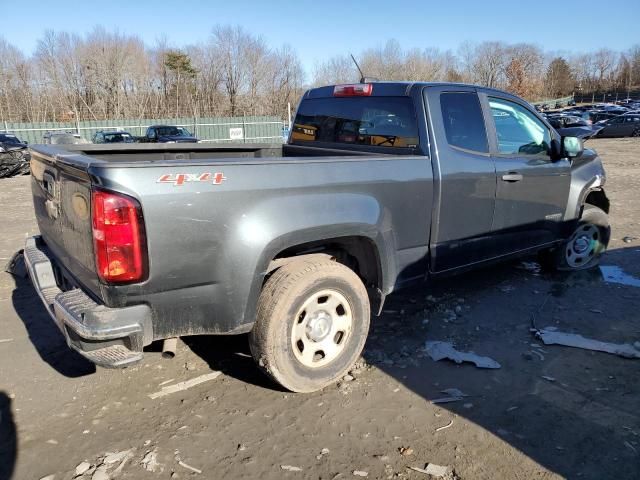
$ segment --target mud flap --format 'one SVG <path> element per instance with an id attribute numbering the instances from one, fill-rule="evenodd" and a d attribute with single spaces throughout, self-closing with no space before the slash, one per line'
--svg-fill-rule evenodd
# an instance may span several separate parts
<path id="1" fill-rule="evenodd" d="M 16 277 L 21 278 L 27 278 L 28 272 L 24 260 L 23 250 L 21 249 L 14 254 L 6 265 L 4 271 Z"/>

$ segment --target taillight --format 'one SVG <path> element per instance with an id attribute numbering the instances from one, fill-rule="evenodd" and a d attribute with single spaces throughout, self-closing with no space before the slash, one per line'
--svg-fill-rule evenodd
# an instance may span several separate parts
<path id="1" fill-rule="evenodd" d="M 95 256 L 97 272 L 101 280 L 108 283 L 130 283 L 143 280 L 146 274 L 146 243 L 141 208 L 137 201 L 125 195 L 95 189 L 92 193 L 92 222 Z"/>
<path id="2" fill-rule="evenodd" d="M 360 96 L 371 96 L 373 91 L 373 84 L 357 84 L 335 85 L 333 95 L 335 97 Z"/>

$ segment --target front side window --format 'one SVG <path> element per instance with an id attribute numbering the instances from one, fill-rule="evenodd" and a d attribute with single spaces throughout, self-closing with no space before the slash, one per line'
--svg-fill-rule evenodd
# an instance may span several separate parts
<path id="1" fill-rule="evenodd" d="M 485 125 L 480 104 L 477 94 L 473 92 L 448 92 L 441 94 L 440 100 L 444 126 L 448 143 L 452 146 L 464 149 L 484 153 L 488 153 L 488 146 Z"/>
<path id="2" fill-rule="evenodd" d="M 419 140 L 417 121 L 412 101 L 409 97 L 349 97 L 345 98 L 325 98 L 307 99 L 301 102 L 293 126 L 290 138 L 291 143 L 321 142 L 382 147 L 417 148 Z"/>
<path id="3" fill-rule="evenodd" d="M 497 136 L 498 152 L 505 155 L 525 155 L 550 156 L 550 146 L 551 138 L 550 133 L 543 122 L 521 105 L 507 100 L 495 98 L 489 98 L 489 102 Z"/>

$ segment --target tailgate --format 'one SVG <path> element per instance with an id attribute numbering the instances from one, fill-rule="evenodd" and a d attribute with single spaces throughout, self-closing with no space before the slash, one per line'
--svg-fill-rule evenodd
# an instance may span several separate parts
<path id="1" fill-rule="evenodd" d="M 91 220 L 91 181 L 85 170 L 75 165 L 67 165 L 59 158 L 49 158 L 34 152 L 31 164 L 31 179 L 34 208 L 40 232 L 50 253 L 56 261 L 56 267 L 60 270 L 55 272 L 61 287 L 67 287 L 66 282 L 82 286 L 99 297 L 100 287 L 96 271 L 93 248 L 93 238 Z"/>

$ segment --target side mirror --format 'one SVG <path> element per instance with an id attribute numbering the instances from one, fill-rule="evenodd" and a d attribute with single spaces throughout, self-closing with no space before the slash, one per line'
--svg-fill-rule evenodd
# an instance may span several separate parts
<path id="1" fill-rule="evenodd" d="M 550 143 L 550 154 L 551 160 L 555 162 L 559 160 L 563 157 L 562 153 L 561 142 L 555 139 L 552 139 Z"/>
<path id="2" fill-rule="evenodd" d="M 580 156 L 584 151 L 582 140 L 576 137 L 568 136 L 566 137 L 562 137 L 562 151 L 563 157 L 574 158 Z"/>

